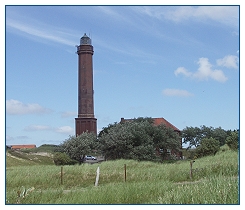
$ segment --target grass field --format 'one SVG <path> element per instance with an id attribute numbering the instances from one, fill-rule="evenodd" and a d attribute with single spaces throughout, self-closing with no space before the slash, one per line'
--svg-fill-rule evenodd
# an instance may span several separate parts
<path id="1" fill-rule="evenodd" d="M 210 156 L 197 159 L 193 165 L 193 179 L 190 178 L 190 162 L 186 160 L 173 163 L 166 163 L 140 162 L 132 160 L 126 160 L 108 161 L 95 164 L 88 164 L 69 166 L 63 166 L 63 182 L 61 185 L 61 167 L 53 165 L 47 159 L 43 160 L 45 164 L 38 163 L 37 158 L 35 164 L 30 164 L 32 158 L 24 160 L 14 158 L 8 155 L 6 161 L 6 204 L 240 204 L 239 196 L 238 161 L 238 153 L 230 150 L 218 152 L 215 156 Z M 99 184 L 96 188 L 94 184 L 96 176 L 96 170 L 100 166 L 100 175 Z M 126 164 L 126 181 L 125 183 L 124 165 Z"/>

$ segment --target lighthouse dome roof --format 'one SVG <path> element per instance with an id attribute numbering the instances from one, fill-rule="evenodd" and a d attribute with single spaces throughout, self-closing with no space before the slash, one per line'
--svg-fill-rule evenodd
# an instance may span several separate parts
<path id="1" fill-rule="evenodd" d="M 86 34 L 85 32 L 82 38 L 81 36 L 80 43 L 82 45 L 91 45 L 91 40 Z"/>

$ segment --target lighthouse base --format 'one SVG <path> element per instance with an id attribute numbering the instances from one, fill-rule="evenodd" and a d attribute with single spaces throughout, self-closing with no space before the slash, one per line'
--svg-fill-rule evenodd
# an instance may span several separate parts
<path id="1" fill-rule="evenodd" d="M 78 136 L 85 132 L 92 132 L 96 134 L 97 136 L 97 119 L 95 118 L 75 118 L 76 135 L 77 136 Z"/>

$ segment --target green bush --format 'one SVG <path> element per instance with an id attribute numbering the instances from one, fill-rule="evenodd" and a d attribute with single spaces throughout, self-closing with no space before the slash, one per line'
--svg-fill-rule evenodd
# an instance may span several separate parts
<path id="1" fill-rule="evenodd" d="M 239 140 L 238 131 L 233 131 L 226 139 L 226 143 L 229 147 L 229 148 L 233 150 L 237 150 L 239 145 L 239 141 L 238 143 Z"/>
<path id="2" fill-rule="evenodd" d="M 56 152 L 53 157 L 53 158 L 55 165 L 73 165 L 77 163 L 79 163 L 75 160 L 72 160 L 67 154 L 59 152 Z"/>
<path id="3" fill-rule="evenodd" d="M 177 153 L 179 150 L 181 145 L 180 142 L 180 137 L 173 129 L 169 128 L 164 125 L 160 125 L 156 126 L 152 123 L 154 121 L 150 118 L 139 118 L 119 123 L 112 125 L 110 124 L 107 128 L 103 128 L 103 131 L 101 131 L 99 136 L 100 148 L 102 152 L 105 156 L 107 160 L 109 159 L 113 160 L 118 159 L 132 159 L 142 161 L 146 161 L 158 160 L 160 156 L 163 160 L 170 158 L 167 152 L 167 149 L 174 149 Z M 156 155 L 156 148 L 162 155 Z"/>
<path id="4" fill-rule="evenodd" d="M 65 152 L 71 159 L 75 160 L 81 164 L 84 160 L 85 155 L 89 154 L 98 147 L 98 142 L 94 133 L 90 133 L 87 131 L 78 136 L 71 136 L 63 142 L 60 146 L 60 148 L 61 150 L 57 152 Z"/>
<path id="5" fill-rule="evenodd" d="M 220 147 L 219 141 L 218 141 L 215 139 L 211 137 L 212 138 L 205 138 L 201 140 L 201 144 L 196 149 L 196 154 L 200 157 L 210 155 L 214 155 L 216 154 Z"/>

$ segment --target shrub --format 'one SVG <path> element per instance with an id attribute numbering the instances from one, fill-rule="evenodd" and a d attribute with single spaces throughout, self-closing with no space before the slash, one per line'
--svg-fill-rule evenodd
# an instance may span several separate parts
<path id="1" fill-rule="evenodd" d="M 101 131 L 99 136 L 100 148 L 107 159 L 133 159 L 142 161 L 145 160 L 149 160 L 149 161 L 158 159 L 161 157 L 163 160 L 168 158 L 167 149 L 173 149 L 177 152 L 179 152 L 180 146 L 180 137 L 173 129 L 169 128 L 164 125 L 160 125 L 156 126 L 152 124 L 153 120 L 150 118 L 137 118 L 137 119 L 126 121 L 112 125 L 110 125 L 102 131 Z M 157 154 L 158 152 L 162 154 L 160 156 Z M 160 150 L 165 152 L 160 152 Z"/>
<path id="2" fill-rule="evenodd" d="M 73 165 L 77 163 L 79 163 L 75 160 L 72 160 L 67 154 L 59 152 L 56 152 L 53 157 L 53 158 L 55 165 Z"/>
<path id="3" fill-rule="evenodd" d="M 201 142 L 200 146 L 197 147 L 196 152 L 199 157 L 210 155 L 215 155 L 219 149 L 220 147 L 219 141 L 218 141 L 215 139 L 211 137 L 212 138 L 205 138 L 201 140 Z"/>
<path id="4" fill-rule="evenodd" d="M 226 139 L 226 143 L 229 147 L 229 148 L 233 150 L 237 150 L 239 145 L 238 141 L 239 139 L 238 135 L 238 131 L 233 131 Z"/>
<path id="5" fill-rule="evenodd" d="M 89 154 L 98 147 L 98 142 L 95 134 L 94 133 L 90 133 L 87 131 L 78 136 L 71 136 L 60 145 L 61 150 L 63 147 L 63 152 L 65 152 L 70 158 L 75 160 L 79 162 L 81 164 L 84 160 L 85 155 Z"/>

